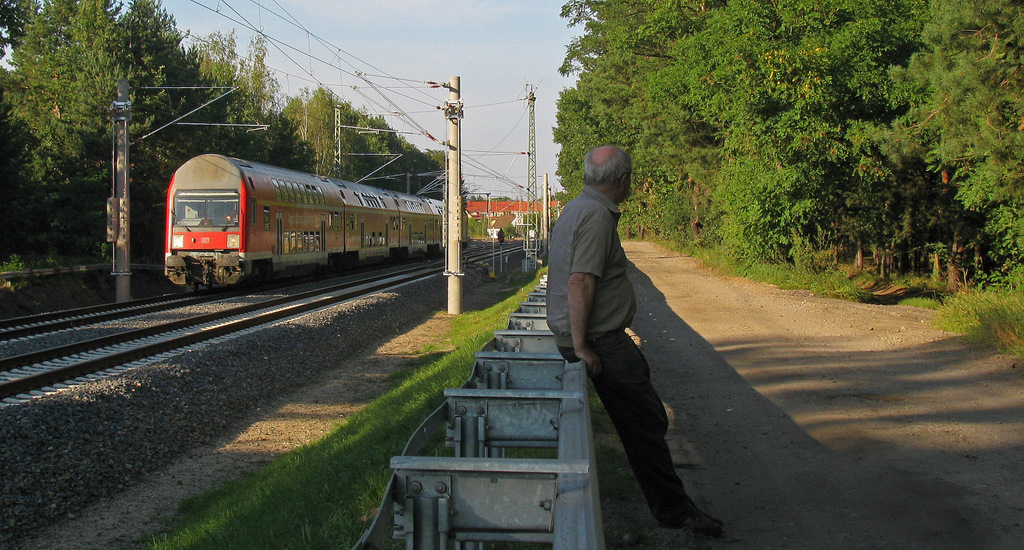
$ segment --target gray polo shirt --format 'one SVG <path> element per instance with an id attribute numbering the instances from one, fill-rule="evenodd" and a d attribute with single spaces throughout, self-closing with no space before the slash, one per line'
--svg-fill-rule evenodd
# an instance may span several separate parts
<path id="1" fill-rule="evenodd" d="M 552 230 L 550 245 L 547 296 L 547 319 L 558 346 L 572 347 L 568 302 L 568 280 L 571 273 L 589 273 L 596 277 L 595 299 L 587 327 L 587 338 L 591 339 L 603 333 L 623 329 L 631 325 L 636 309 L 636 300 L 632 284 L 626 273 L 628 262 L 617 231 L 617 224 L 620 214 L 617 206 L 597 189 L 585 185 L 581 194 L 567 205 Z"/>

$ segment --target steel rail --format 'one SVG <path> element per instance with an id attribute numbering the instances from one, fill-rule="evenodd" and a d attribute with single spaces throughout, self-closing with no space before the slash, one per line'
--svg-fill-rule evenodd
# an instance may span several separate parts
<path id="1" fill-rule="evenodd" d="M 355 297 L 419 279 L 437 275 L 436 269 L 420 269 L 415 273 L 390 276 L 375 282 L 347 285 L 349 290 L 333 289 L 330 295 L 295 305 L 280 308 L 267 313 L 225 323 L 219 326 L 202 329 L 168 340 L 146 344 L 126 350 L 112 352 L 99 357 L 80 360 L 70 365 L 0 383 L 0 399 L 13 397 L 71 379 L 237 331 L 327 306 Z M 138 340 L 173 331 L 206 324 L 227 318 L 273 308 L 302 298 L 290 297 L 251 305 L 148 328 L 138 330 L 7 359 L 0 362 L 0 369 L 8 371 L 43 361 L 66 357 Z M 314 294 L 325 294 L 324 290 Z M 8 369 L 8 365 L 18 365 Z"/>
<path id="2" fill-rule="evenodd" d="M 203 303 L 211 300 L 208 294 L 200 296 L 192 294 L 182 297 L 167 295 L 112 304 L 85 307 L 29 316 L 8 319 L 0 321 L 0 341 L 12 340 L 38 334 L 82 326 L 116 319 L 131 315 L 138 315 Z M 217 298 L 231 296 L 216 294 Z"/>
<path id="3" fill-rule="evenodd" d="M 110 303 L 0 320 L 0 341 L 4 341 L 107 321 L 137 315 L 200 304 L 211 300 L 236 297 L 258 292 L 263 292 L 300 284 L 305 281 L 288 278 L 274 283 L 261 285 L 257 287 L 249 286 L 243 288 L 231 287 L 222 287 L 197 291 L 179 295 L 171 294 L 116 303 Z M 352 275 L 359 271 L 343 273 L 332 273 L 329 277 Z M 440 261 L 435 259 L 428 266 Z"/>
<path id="4" fill-rule="evenodd" d="M 252 287 L 238 288 L 224 287 L 195 291 L 181 295 L 169 294 L 117 303 L 109 303 L 5 319 L 0 319 L 0 341 L 7 341 L 121 318 L 199 304 L 215 299 L 231 298 L 257 292 L 268 291 L 303 283 L 291 277 L 273 283 Z M 372 266 L 363 266 L 345 273 L 331 273 L 327 278 L 357 274 Z M 473 251 L 472 254 L 490 254 L 486 251 Z M 432 260 L 426 265 L 434 265 L 442 260 Z M 495 256 L 500 255 L 502 248 L 493 251 Z"/>
<path id="5" fill-rule="evenodd" d="M 12 357 L 0 360 L 0 372 L 29 369 L 36 364 L 100 350 L 122 344 L 207 324 L 267 309 L 279 308 L 272 312 L 230 322 L 164 341 L 141 345 L 128 350 L 112 351 L 100 357 L 75 360 L 74 364 L 24 376 L 0 383 L 0 399 L 9 398 L 136 360 L 255 326 L 327 306 L 356 297 L 440 274 L 434 262 L 430 266 L 410 268 L 360 281 L 352 281 L 328 287 L 181 320 Z M 475 254 L 473 259 L 486 258 L 490 253 Z M 307 302 L 289 306 L 285 304 L 302 301 Z"/>

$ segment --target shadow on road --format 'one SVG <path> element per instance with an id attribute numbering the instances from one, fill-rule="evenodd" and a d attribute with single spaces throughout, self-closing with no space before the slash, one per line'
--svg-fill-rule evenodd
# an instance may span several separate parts
<path id="1" fill-rule="evenodd" d="M 637 288 L 638 312 L 633 328 L 643 338 L 656 386 L 674 416 L 674 433 L 691 451 L 693 465 L 680 472 L 694 496 L 725 521 L 729 539 L 701 543 L 710 548 L 1016 548 L 1021 489 L 1021 379 L 1017 372 L 983 368 L 983 354 L 955 338 L 883 351 L 844 352 L 832 336 L 759 339 L 741 328 L 713 346 L 680 317 L 681 303 L 670 304 L 651 278 L 635 266 L 630 273 Z M 687 284 L 683 273 L 668 278 L 658 274 L 658 285 Z"/>

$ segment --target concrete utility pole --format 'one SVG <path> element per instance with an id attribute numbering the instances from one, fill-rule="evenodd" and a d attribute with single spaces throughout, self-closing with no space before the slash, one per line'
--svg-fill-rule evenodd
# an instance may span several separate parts
<path id="1" fill-rule="evenodd" d="M 448 177 L 445 206 L 448 223 L 446 275 L 448 279 L 448 313 L 457 315 L 462 313 L 462 255 L 461 244 L 463 206 L 461 188 L 460 124 L 463 113 L 460 84 L 460 77 L 452 76 L 449 83 L 449 99 L 446 104 L 445 113 L 449 121 L 448 158 Z"/>
<path id="2" fill-rule="evenodd" d="M 543 180 L 543 191 L 542 195 L 543 199 L 541 225 L 541 248 L 542 254 L 546 254 L 548 250 L 550 230 L 550 190 L 549 186 L 548 173 L 545 173 Z"/>
<path id="3" fill-rule="evenodd" d="M 131 118 L 131 104 L 129 94 L 128 79 L 118 79 L 118 98 L 111 106 L 115 135 L 114 174 L 113 195 L 108 202 L 108 242 L 114 243 L 114 250 L 112 274 L 115 278 L 115 298 L 118 303 L 131 300 L 130 265 L 130 214 L 129 187 L 130 175 L 128 126 Z"/>

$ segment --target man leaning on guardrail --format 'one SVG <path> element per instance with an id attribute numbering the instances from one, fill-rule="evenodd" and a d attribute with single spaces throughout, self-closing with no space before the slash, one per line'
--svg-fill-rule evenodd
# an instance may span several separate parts
<path id="1" fill-rule="evenodd" d="M 665 437 L 669 422 L 661 400 L 651 383 L 646 358 L 624 330 L 631 324 L 636 310 L 635 292 L 626 272 L 628 263 L 617 232 L 618 205 L 630 195 L 632 162 L 630 155 L 619 147 L 603 146 L 589 151 L 584 162 L 584 185 L 582 193 L 566 206 L 552 232 L 549 258 L 547 319 L 560 353 L 569 362 L 585 361 L 588 372 L 623 444 L 629 462 L 653 515 L 663 528 L 687 528 L 697 533 L 721 537 L 722 523 L 698 508 L 689 497 L 675 471 Z"/>

